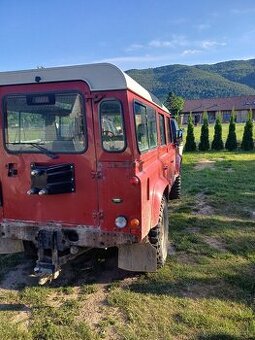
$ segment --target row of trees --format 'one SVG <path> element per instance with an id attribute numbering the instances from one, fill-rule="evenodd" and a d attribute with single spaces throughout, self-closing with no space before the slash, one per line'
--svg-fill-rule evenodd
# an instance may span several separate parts
<path id="1" fill-rule="evenodd" d="M 253 150 L 254 146 L 253 135 L 253 130 L 252 111 L 250 110 L 248 115 L 248 119 L 245 125 L 241 145 L 241 149 L 246 151 Z M 209 130 L 208 117 L 206 111 L 203 115 L 203 123 L 201 129 L 200 141 L 198 147 L 199 151 L 206 151 L 210 149 L 209 134 Z M 225 145 L 225 148 L 230 151 L 236 150 L 238 146 L 235 128 L 235 113 L 236 112 L 232 111 L 231 117 L 229 125 L 229 130 L 227 138 Z M 211 150 L 220 150 L 224 149 L 224 145 L 222 137 L 222 132 L 221 117 L 218 113 L 216 120 L 214 128 L 214 136 L 211 145 Z M 187 136 L 186 138 L 185 151 L 196 151 L 197 147 L 195 140 L 194 131 L 194 127 L 193 123 L 192 114 L 190 114 L 188 122 Z"/>

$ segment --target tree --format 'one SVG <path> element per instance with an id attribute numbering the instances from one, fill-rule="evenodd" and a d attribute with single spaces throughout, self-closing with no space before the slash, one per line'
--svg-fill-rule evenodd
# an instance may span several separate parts
<path id="1" fill-rule="evenodd" d="M 188 120 L 187 136 L 186 139 L 185 147 L 185 151 L 196 151 L 196 146 L 194 134 L 194 127 L 192 119 L 192 114 L 190 113 Z"/>
<path id="2" fill-rule="evenodd" d="M 165 105 L 172 114 L 173 116 L 178 117 L 180 112 L 183 110 L 184 104 L 184 99 L 181 97 L 176 95 L 172 92 L 169 92 L 169 93 L 165 102 Z"/>
<path id="3" fill-rule="evenodd" d="M 224 146 L 222 138 L 222 133 L 221 116 L 219 112 L 217 115 L 215 124 L 214 129 L 214 137 L 213 139 L 211 148 L 214 150 L 221 150 L 225 147 Z"/>
<path id="4" fill-rule="evenodd" d="M 199 150 L 201 151 L 205 151 L 209 150 L 210 146 L 209 141 L 209 130 L 208 119 L 207 112 L 204 112 L 203 115 L 203 123 L 201 129 L 200 141 L 199 146 Z"/>
<path id="5" fill-rule="evenodd" d="M 248 114 L 248 119 L 245 125 L 244 130 L 241 146 L 241 150 L 242 149 L 246 151 L 252 150 L 254 148 L 253 135 L 253 128 L 252 115 L 252 111 L 251 108 Z"/>
<path id="6" fill-rule="evenodd" d="M 226 142 L 225 147 L 228 151 L 232 151 L 237 149 L 237 140 L 235 128 L 235 112 L 233 108 L 231 115 L 229 126 L 229 130 Z"/>

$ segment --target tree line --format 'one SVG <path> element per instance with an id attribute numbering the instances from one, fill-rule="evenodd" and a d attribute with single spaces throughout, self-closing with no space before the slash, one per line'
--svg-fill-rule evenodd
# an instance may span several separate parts
<path id="1" fill-rule="evenodd" d="M 225 145 L 222 138 L 222 128 L 221 115 L 220 111 L 217 115 L 214 127 L 214 136 L 211 145 L 209 139 L 209 127 L 207 111 L 203 113 L 203 123 L 201 127 L 200 141 L 198 146 L 195 141 L 193 120 L 192 113 L 189 115 L 187 132 L 186 141 L 184 149 L 186 151 L 197 151 L 197 147 L 199 151 L 207 151 L 210 149 L 219 151 L 225 149 L 232 151 L 236 150 L 238 146 L 236 134 L 235 119 L 235 112 L 236 111 L 232 110 L 231 117 L 229 124 L 229 130 Z M 242 150 L 249 151 L 254 149 L 253 130 L 252 110 L 250 110 L 248 114 L 248 118 L 244 127 L 241 145 L 240 146 Z"/>

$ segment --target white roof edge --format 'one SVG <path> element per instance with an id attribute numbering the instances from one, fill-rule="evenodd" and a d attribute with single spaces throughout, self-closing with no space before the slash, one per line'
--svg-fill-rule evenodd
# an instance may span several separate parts
<path id="1" fill-rule="evenodd" d="M 96 63 L 94 64 L 90 64 L 69 66 L 65 66 L 46 68 L 42 68 L 16 71 L 0 72 L 0 86 L 7 85 L 30 84 L 36 83 L 34 78 L 37 76 L 41 78 L 40 83 L 61 81 L 82 80 L 87 83 L 91 91 L 118 90 L 128 89 L 160 107 L 168 112 L 167 108 L 159 101 L 159 99 L 144 88 L 129 76 L 114 65 L 109 63 Z"/>

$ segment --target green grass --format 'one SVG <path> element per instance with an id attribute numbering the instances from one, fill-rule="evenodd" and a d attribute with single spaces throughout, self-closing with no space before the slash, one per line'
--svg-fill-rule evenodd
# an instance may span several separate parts
<path id="1" fill-rule="evenodd" d="M 176 253 L 167 259 L 166 265 L 155 273 L 140 275 L 124 284 L 120 281 L 113 282 L 102 294 L 102 284 L 94 278 L 93 284 L 84 283 L 75 288 L 73 281 L 62 288 L 56 287 L 23 287 L 16 292 L 8 291 L 0 294 L 1 309 L 0 328 L 1 339 L 135 339 L 157 339 L 246 340 L 255 338 L 255 187 L 254 175 L 255 163 L 255 152 L 232 153 L 225 152 L 191 153 L 184 153 L 182 179 L 183 192 L 181 201 L 171 201 L 169 207 L 170 221 L 170 241 Z M 99 319 L 92 329 L 84 311 L 84 306 L 100 294 L 104 296 L 103 304 L 99 304 Z M 25 308 L 28 312 L 29 324 L 13 322 L 15 315 Z M 9 257 L 5 265 L 2 260 L 2 276 L 9 269 L 16 265 L 17 258 Z"/>

